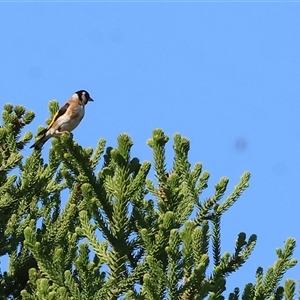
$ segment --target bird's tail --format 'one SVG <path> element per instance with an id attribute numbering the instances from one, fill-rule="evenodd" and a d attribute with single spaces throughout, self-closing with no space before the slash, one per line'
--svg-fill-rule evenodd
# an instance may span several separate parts
<path id="1" fill-rule="evenodd" d="M 30 148 L 34 148 L 36 150 L 41 150 L 41 149 L 48 139 L 52 137 L 50 136 L 48 136 L 44 135 L 43 137 L 38 140 L 31 146 L 30 147 Z"/>

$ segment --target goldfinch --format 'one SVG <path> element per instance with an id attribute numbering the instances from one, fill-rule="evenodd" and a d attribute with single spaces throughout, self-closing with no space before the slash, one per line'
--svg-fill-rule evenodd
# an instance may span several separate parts
<path id="1" fill-rule="evenodd" d="M 54 136 L 58 136 L 64 133 L 69 133 L 77 127 L 83 118 L 85 113 L 85 105 L 90 101 L 94 101 L 90 96 L 88 92 L 84 90 L 81 90 L 74 93 L 71 97 L 58 111 L 54 116 L 51 122 L 47 128 L 38 133 L 38 136 L 43 136 L 33 144 L 30 148 L 34 148 L 36 150 L 40 150 L 46 142 L 49 139 Z"/>

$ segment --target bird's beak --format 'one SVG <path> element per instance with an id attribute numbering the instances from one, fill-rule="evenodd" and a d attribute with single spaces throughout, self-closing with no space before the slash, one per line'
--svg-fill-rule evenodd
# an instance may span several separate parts
<path id="1" fill-rule="evenodd" d="M 94 100 L 90 97 L 88 101 L 90 101 L 94 102 Z"/>

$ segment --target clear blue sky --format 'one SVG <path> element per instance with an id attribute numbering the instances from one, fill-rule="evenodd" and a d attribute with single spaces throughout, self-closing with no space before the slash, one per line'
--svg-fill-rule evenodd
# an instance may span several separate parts
<path id="1" fill-rule="evenodd" d="M 191 143 L 190 160 L 194 163 L 200 161 L 211 174 L 210 185 L 204 196 L 212 195 L 214 185 L 223 175 L 230 178 L 229 192 L 246 169 L 252 173 L 251 185 L 238 202 L 223 218 L 223 251 L 233 251 L 236 236 L 241 231 L 258 234 L 258 243 L 253 255 L 242 269 L 235 275 L 229 278 L 229 287 L 243 287 L 245 283 L 254 280 L 256 267 L 261 266 L 266 269 L 276 258 L 275 247 L 283 247 L 286 237 L 295 237 L 299 245 L 294 256 L 300 259 L 299 207 L 300 133 L 300 80 L 300 3 L 136 3 L 110 3 L 2 3 L 0 25 L 1 105 L 7 102 L 23 105 L 36 112 L 36 118 L 27 129 L 35 133 L 39 125 L 43 125 L 48 116 L 48 101 L 55 98 L 62 104 L 76 90 L 87 89 L 96 101 L 87 106 L 85 119 L 74 132 L 74 139 L 84 147 L 95 146 L 100 138 L 104 137 L 109 145 L 115 146 L 117 135 L 123 132 L 130 134 L 134 142 L 133 154 L 144 160 L 151 160 L 151 152 L 146 143 L 154 128 L 162 128 L 171 137 L 176 131 L 189 138 Z M 299 279 L 300 264 L 289 272 L 287 277 Z M 46 157 L 51 141 L 43 150 Z M 172 149 L 170 144 L 168 154 L 171 162 Z M 25 149 L 24 156 L 32 152 Z"/>

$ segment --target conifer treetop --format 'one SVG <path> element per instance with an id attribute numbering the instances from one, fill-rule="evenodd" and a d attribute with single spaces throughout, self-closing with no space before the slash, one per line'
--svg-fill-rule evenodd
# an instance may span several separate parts
<path id="1" fill-rule="evenodd" d="M 223 177 L 214 186 L 214 195 L 203 196 L 209 184 L 210 172 L 204 171 L 201 162 L 192 166 L 188 157 L 190 146 L 189 140 L 177 133 L 173 135 L 173 166 L 167 166 L 166 144 L 171 141 L 161 129 L 155 129 L 147 143 L 152 150 L 153 158 L 143 162 L 130 154 L 134 144 L 129 135 L 124 133 L 118 136 L 116 147 L 107 147 L 105 139 L 101 138 L 95 148 L 84 148 L 74 141 L 72 134 L 53 139 L 46 163 L 40 152 L 34 151 L 25 159 L 19 152 L 30 142 L 33 135 L 28 131 L 20 137 L 24 127 L 34 119 L 34 113 L 22 107 L 6 104 L 4 108 L 0 130 L 0 227 L 1 255 L 9 255 L 9 269 L 0 275 L 0 299 L 81 299 L 231 299 L 293 299 L 295 292 L 295 280 L 282 281 L 285 272 L 296 264 L 293 254 L 296 244 L 294 239 L 289 238 L 282 249 L 275 249 L 278 257 L 273 266 L 264 271 L 259 266 L 252 282 L 248 283 L 241 289 L 237 287 L 231 292 L 226 290 L 227 279 L 235 272 L 240 272 L 255 248 L 257 238 L 255 234 L 247 236 L 244 232 L 239 232 L 231 251 L 222 249 L 222 217 L 240 198 L 249 185 L 250 173 L 245 172 L 232 190 L 228 191 L 229 178 Z M 58 106 L 56 100 L 49 103 L 50 115 L 54 114 Z"/>

